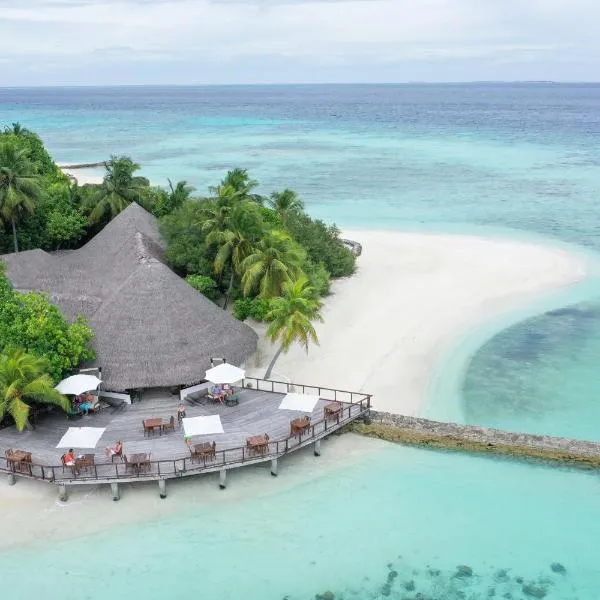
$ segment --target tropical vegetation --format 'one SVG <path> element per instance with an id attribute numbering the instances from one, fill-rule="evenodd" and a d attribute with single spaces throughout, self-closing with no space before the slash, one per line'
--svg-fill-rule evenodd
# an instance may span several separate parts
<path id="1" fill-rule="evenodd" d="M 95 353 L 90 346 L 94 333 L 83 317 L 79 317 L 72 323 L 68 322 L 56 305 L 52 304 L 46 294 L 31 292 L 23 294 L 15 292 L 4 272 L 4 267 L 0 261 L 0 353 L 7 348 L 20 348 L 36 358 L 45 359 L 47 366 L 46 370 L 51 379 L 56 383 L 66 374 L 71 374 L 81 362 L 92 359 Z"/>
<path id="2" fill-rule="evenodd" d="M 312 321 L 323 321 L 320 311 L 321 303 L 316 297 L 315 292 L 304 275 L 297 279 L 283 284 L 282 296 L 274 300 L 270 311 L 267 315 L 267 319 L 270 323 L 267 332 L 267 337 L 274 343 L 279 342 L 279 347 L 269 365 L 265 374 L 265 379 L 269 378 L 276 361 L 282 352 L 287 352 L 293 343 L 297 343 L 308 352 L 310 342 L 318 345 L 318 338 Z"/>
<path id="3" fill-rule="evenodd" d="M 32 404 L 50 404 L 59 406 L 66 411 L 70 410 L 70 403 L 68 399 L 57 391 L 51 378 L 47 373 L 48 361 L 26 352 L 21 348 L 5 348 L 0 354 L 0 422 L 7 415 L 11 416 L 15 422 L 17 430 L 22 431 L 27 425 Z"/>
<path id="4" fill-rule="evenodd" d="M 218 184 L 207 187 L 207 193 L 202 195 L 185 181 L 167 181 L 167 187 L 151 185 L 148 179 L 139 175 L 140 165 L 127 156 L 111 156 L 105 163 L 105 173 L 101 185 L 80 185 L 57 167 L 38 136 L 18 123 L 13 123 L 0 134 L 0 253 L 38 248 L 49 251 L 80 247 L 130 204 L 136 202 L 159 218 L 159 228 L 166 243 L 165 260 L 193 287 L 224 308 L 233 300 L 233 314 L 240 319 L 251 318 L 269 322 L 269 337 L 282 343 L 280 351 L 286 351 L 292 339 L 306 346 L 317 339 L 311 321 L 319 321 L 319 297 L 328 293 L 331 278 L 351 275 L 355 268 L 355 257 L 340 239 L 338 229 L 310 216 L 297 193 L 288 188 L 264 196 L 259 193 L 259 183 L 243 168 L 230 169 Z M 5 346 L 21 347 L 36 357 L 48 357 L 49 373 L 54 380 L 91 356 L 89 343 L 94 333 L 81 318 L 69 325 L 46 296 L 38 294 L 14 294 L 3 272 L 0 276 L 0 291 L 8 300 L 0 309 L 0 350 Z M 40 326 L 31 326 L 36 318 Z"/>

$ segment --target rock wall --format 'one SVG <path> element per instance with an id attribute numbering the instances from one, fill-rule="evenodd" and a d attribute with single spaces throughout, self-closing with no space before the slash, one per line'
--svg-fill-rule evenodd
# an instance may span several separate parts
<path id="1" fill-rule="evenodd" d="M 371 411 L 370 418 L 365 422 L 352 424 L 352 430 L 360 434 L 393 442 L 412 445 L 477 452 L 483 452 L 556 461 L 589 468 L 600 468 L 600 443 L 548 436 L 509 432 L 475 426 L 438 422 L 420 418 L 409 417 L 376 411 Z"/>

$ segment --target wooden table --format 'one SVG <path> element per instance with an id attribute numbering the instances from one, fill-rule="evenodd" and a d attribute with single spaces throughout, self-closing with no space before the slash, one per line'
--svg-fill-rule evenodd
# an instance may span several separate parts
<path id="1" fill-rule="evenodd" d="M 293 419 L 290 423 L 290 436 L 296 436 L 310 430 L 311 424 L 310 417 L 304 417 Z"/>
<path id="2" fill-rule="evenodd" d="M 150 470 L 151 466 L 149 454 L 145 453 L 135 453 L 137 454 L 127 455 L 127 467 L 130 468 L 139 473 L 143 469 Z"/>
<path id="3" fill-rule="evenodd" d="M 257 453 L 265 453 L 268 449 L 268 442 L 269 438 L 267 434 L 254 436 L 247 438 L 247 449 Z"/>
<path id="4" fill-rule="evenodd" d="M 342 407 L 341 403 L 337 402 L 331 402 L 324 407 L 324 415 L 326 420 L 333 419 L 339 420 L 340 415 Z"/>
<path id="5" fill-rule="evenodd" d="M 192 458 L 205 458 L 207 457 L 211 459 L 215 458 L 216 454 L 215 443 L 204 442 L 204 443 L 197 444 L 193 447 L 192 454 Z"/>
<path id="6" fill-rule="evenodd" d="M 143 420 L 144 434 L 150 431 L 154 432 L 158 428 L 160 435 L 162 435 L 162 428 L 163 422 L 161 418 L 151 418 Z"/>
<path id="7" fill-rule="evenodd" d="M 6 456 L 7 466 L 12 464 L 12 469 L 16 471 L 17 467 L 20 472 L 31 474 L 31 462 L 32 464 L 31 452 L 28 452 L 20 450 L 16 450 Z"/>
<path id="8" fill-rule="evenodd" d="M 82 470 L 86 470 L 95 466 L 95 459 L 94 454 L 86 454 L 76 457 L 74 467 L 75 472 L 78 472 Z"/>

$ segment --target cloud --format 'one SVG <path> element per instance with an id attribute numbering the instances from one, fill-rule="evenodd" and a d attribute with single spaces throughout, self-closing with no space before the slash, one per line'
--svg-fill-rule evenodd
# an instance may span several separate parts
<path id="1" fill-rule="evenodd" d="M 590 0 L 377 0 L 27 0 L 0 0 L 0 56 L 4 56 L 0 84 L 77 83 L 87 68 L 86 83 L 122 83 L 119 78 L 126 72 L 129 82 L 173 82 L 173 76 L 181 83 L 324 80 L 372 81 L 414 79 L 420 64 L 427 79 L 444 80 L 456 73 L 461 79 L 545 79 L 596 78 L 600 64 L 600 47 L 595 29 L 600 17 L 600 3 Z M 191 65 L 202 65 L 202 69 L 190 69 Z"/>

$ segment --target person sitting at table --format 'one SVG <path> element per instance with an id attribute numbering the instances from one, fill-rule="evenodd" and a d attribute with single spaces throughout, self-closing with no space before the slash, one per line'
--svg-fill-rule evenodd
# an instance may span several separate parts
<path id="1" fill-rule="evenodd" d="M 115 456 L 122 457 L 123 445 L 122 441 L 117 441 L 115 445 L 111 447 L 107 447 L 105 448 L 105 452 L 106 458 L 111 458 Z"/>
<path id="2" fill-rule="evenodd" d="M 74 451 L 71 447 L 68 451 L 64 456 L 64 464 L 67 466 L 74 466 L 75 462 L 75 458 Z"/>
<path id="3" fill-rule="evenodd" d="M 211 388 L 210 393 L 213 397 L 217 398 L 222 402 L 225 395 L 225 393 L 222 388 L 220 384 L 216 384 Z"/>
<path id="4" fill-rule="evenodd" d="M 224 383 L 222 388 L 224 393 L 228 396 L 229 396 L 233 395 L 234 391 L 231 385 L 227 383 L 225 385 Z"/>

